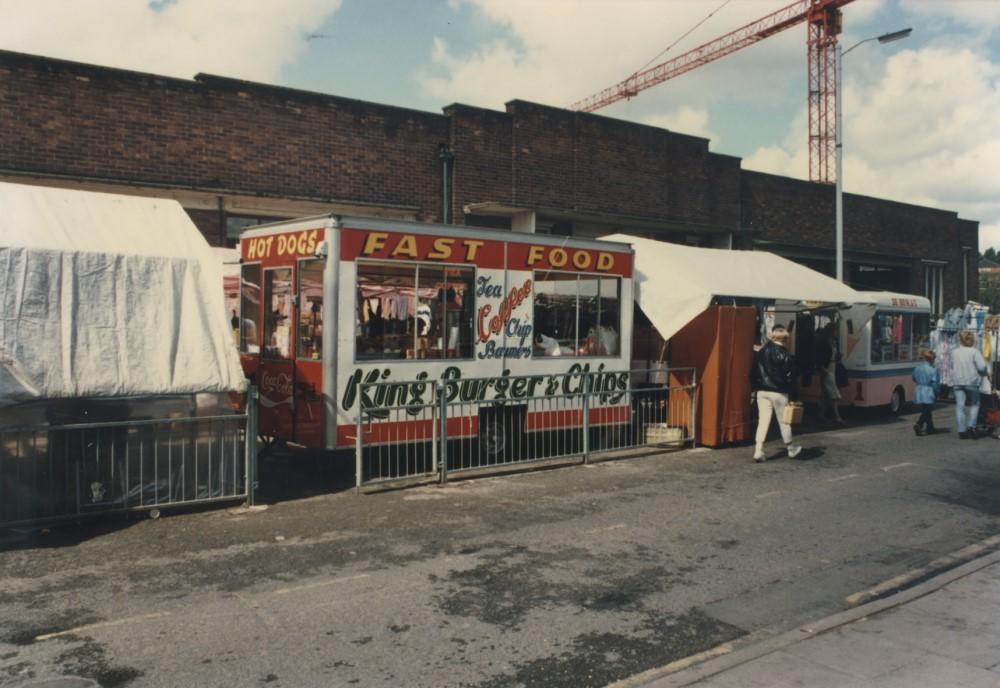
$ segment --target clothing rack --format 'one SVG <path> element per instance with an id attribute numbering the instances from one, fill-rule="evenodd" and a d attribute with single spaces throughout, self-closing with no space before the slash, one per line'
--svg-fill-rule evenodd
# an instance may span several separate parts
<path id="1" fill-rule="evenodd" d="M 954 308 L 938 319 L 936 327 L 930 333 L 929 343 L 936 356 L 935 364 L 941 374 L 941 385 L 951 386 L 950 371 L 951 352 L 959 345 L 958 336 L 960 332 L 967 330 L 975 335 L 975 347 L 979 349 L 990 366 L 993 380 L 997 380 L 997 375 L 1000 365 L 1000 315 L 989 315 L 988 308 L 970 302 L 964 309 Z"/>

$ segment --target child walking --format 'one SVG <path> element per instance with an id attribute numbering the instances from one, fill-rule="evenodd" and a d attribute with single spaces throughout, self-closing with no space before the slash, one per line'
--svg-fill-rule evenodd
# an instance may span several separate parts
<path id="1" fill-rule="evenodd" d="M 920 348 L 919 355 L 922 360 L 915 368 L 912 373 L 912 378 L 916 384 L 914 402 L 919 405 L 921 412 L 918 420 L 913 428 L 917 436 L 922 436 L 935 433 L 932 415 L 932 410 L 940 388 L 940 379 L 938 371 L 934 366 L 935 355 L 932 349 Z"/>

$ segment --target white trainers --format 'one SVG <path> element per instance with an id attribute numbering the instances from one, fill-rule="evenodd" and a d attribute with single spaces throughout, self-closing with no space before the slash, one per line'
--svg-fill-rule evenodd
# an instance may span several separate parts
<path id="1" fill-rule="evenodd" d="M 762 452 L 755 452 L 753 459 L 756 463 L 763 463 L 767 461 L 765 454 Z"/>
<path id="2" fill-rule="evenodd" d="M 802 449 L 801 445 L 791 444 L 786 445 L 787 453 L 788 457 L 792 459 L 796 457 L 801 453 Z"/>

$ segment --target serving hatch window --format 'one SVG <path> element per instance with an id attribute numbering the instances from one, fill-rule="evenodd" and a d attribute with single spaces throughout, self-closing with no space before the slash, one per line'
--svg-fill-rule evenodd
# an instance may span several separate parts
<path id="1" fill-rule="evenodd" d="M 241 272 L 240 297 L 240 313 L 241 317 L 240 330 L 240 352 L 248 354 L 256 354 L 260 352 L 260 344 L 258 322 L 261 300 L 260 273 L 260 266 L 256 264 L 242 265 Z"/>
<path id="2" fill-rule="evenodd" d="M 322 359 L 323 317 L 323 274 L 325 261 L 320 260 L 299 261 L 298 280 L 299 307 L 298 312 L 298 347 L 297 354 L 300 359 L 318 360 Z"/>
<path id="3" fill-rule="evenodd" d="M 618 356 L 620 343 L 620 306 L 621 278 L 550 271 L 539 271 L 534 274 L 534 312 L 533 317 L 535 332 L 534 355 L 544 357 L 567 356 Z"/>
<path id="4" fill-rule="evenodd" d="M 291 357 L 291 328 L 290 317 L 292 310 L 292 268 L 279 268 L 264 270 L 264 357 L 271 359 L 287 359 Z"/>
<path id="5" fill-rule="evenodd" d="M 472 359 L 473 345 L 474 268 L 445 266 L 434 264 L 366 261 L 357 263 L 356 298 L 356 359 L 360 361 L 406 359 Z"/>

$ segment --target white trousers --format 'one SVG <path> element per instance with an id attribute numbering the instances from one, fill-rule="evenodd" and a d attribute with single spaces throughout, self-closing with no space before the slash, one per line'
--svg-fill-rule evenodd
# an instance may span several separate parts
<path id="1" fill-rule="evenodd" d="M 788 395 L 770 391 L 756 391 L 759 418 L 756 434 L 756 448 L 762 451 L 771 422 L 772 414 L 776 416 L 783 441 L 787 445 L 792 442 L 792 429 L 791 425 L 781 422 L 782 413 L 789 401 Z"/>

